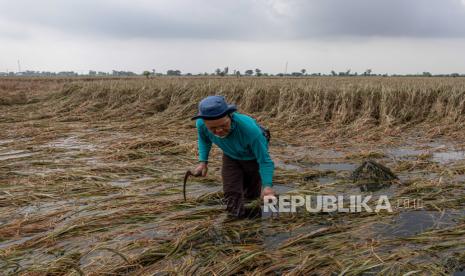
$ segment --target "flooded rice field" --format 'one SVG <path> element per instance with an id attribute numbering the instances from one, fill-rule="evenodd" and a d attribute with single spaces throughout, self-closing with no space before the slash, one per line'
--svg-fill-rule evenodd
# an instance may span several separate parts
<path id="1" fill-rule="evenodd" d="M 367 150 L 354 146 L 336 150 L 319 146 L 293 146 L 282 143 L 271 143 L 270 148 L 276 167 L 275 190 L 280 194 L 311 194 L 336 195 L 341 194 L 388 195 L 393 206 L 393 213 L 292 213 L 276 216 L 263 213 L 261 218 L 231 221 L 225 213 L 222 198 L 219 151 L 215 151 L 210 177 L 189 179 L 186 203 L 182 198 L 182 177 L 184 172 L 195 165 L 195 137 L 188 133 L 177 142 L 161 135 L 155 136 L 114 128 L 73 124 L 57 124 L 39 136 L 15 135 L 14 129 L 4 132 L 0 141 L 0 167 L 2 184 L 0 188 L 0 266 L 3 274 L 91 275 L 110 274 L 193 273 L 208 274 L 211 270 L 223 275 L 242 271 L 259 269 L 260 273 L 284 274 L 301 266 L 303 259 L 312 259 L 321 273 L 346 272 L 350 274 L 394 273 L 407 271 L 435 271 L 439 273 L 461 275 L 465 242 L 464 182 L 465 156 L 461 146 L 448 140 L 421 141 L 409 140 L 408 144 L 383 145 Z M 393 169 L 400 178 L 399 183 L 388 186 L 370 186 L 369 190 L 350 181 L 350 174 L 366 159 L 376 160 Z M 422 206 L 403 206 L 405 199 L 417 200 Z"/>
<path id="2" fill-rule="evenodd" d="M 375 79 L 338 78 L 309 80 L 205 79 L 163 79 L 149 80 L 104 80 L 74 81 L 52 80 L 48 83 L 11 81 L 0 83 L 0 89 L 12 96 L 0 102 L 0 275 L 457 275 L 465 275 L 465 142 L 458 110 L 462 110 L 461 80 L 445 80 Z M 189 118 L 195 111 L 197 100 L 212 91 L 220 91 L 238 103 L 239 110 L 252 115 L 272 130 L 270 152 L 275 164 L 274 188 L 281 198 L 287 195 L 370 196 L 374 201 L 387 196 L 393 211 L 365 212 L 306 211 L 304 207 L 290 213 L 272 213 L 257 209 L 263 204 L 258 201 L 249 202 L 247 206 L 259 211 L 255 217 L 239 220 L 228 217 L 224 207 L 221 179 L 221 153 L 215 146 L 211 154 L 208 177 L 188 178 L 185 201 L 183 197 L 183 178 L 186 171 L 197 165 L 197 145 L 195 125 Z M 353 172 L 368 159 L 390 168 L 398 179 L 389 183 L 353 182 Z M 29 91 L 26 98 L 15 99 L 11 91 Z M 428 124 L 445 118 L 454 125 Z M 422 118 L 423 125 L 416 125 L 413 118 Z M 455 88 L 456 98 L 449 98 L 451 88 Z M 384 90 L 397 93 L 376 94 Z"/>

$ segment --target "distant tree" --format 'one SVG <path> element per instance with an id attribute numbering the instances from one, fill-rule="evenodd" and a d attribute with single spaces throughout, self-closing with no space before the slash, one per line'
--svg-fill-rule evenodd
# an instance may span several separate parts
<path id="1" fill-rule="evenodd" d="M 137 74 L 133 72 L 129 71 L 119 71 L 113 70 L 112 73 L 113 76 L 137 76 Z"/>
<path id="2" fill-rule="evenodd" d="M 236 72 L 235 70 L 235 75 L 238 77 L 242 76 L 241 75 L 240 71 L 238 69 Z"/>
<path id="3" fill-rule="evenodd" d="M 181 76 L 181 71 L 179 70 L 168 70 L 167 73 L 168 76 Z"/>
<path id="4" fill-rule="evenodd" d="M 291 75 L 296 77 L 304 75 L 300 72 L 292 72 Z"/>
<path id="5" fill-rule="evenodd" d="M 331 75 L 333 76 L 337 76 L 337 73 L 333 70 L 331 70 Z"/>
<path id="6" fill-rule="evenodd" d="M 228 67 L 225 67 L 224 70 L 222 70 L 219 68 L 218 67 L 215 71 L 215 74 L 218 76 L 223 76 L 228 75 L 229 69 Z"/>
<path id="7" fill-rule="evenodd" d="M 262 73 L 260 69 L 258 68 L 255 69 L 256 76 L 262 76 Z"/>
<path id="8" fill-rule="evenodd" d="M 254 72 L 253 70 L 249 69 L 250 70 L 246 70 L 245 73 L 247 76 L 252 76 Z"/>
<path id="9" fill-rule="evenodd" d="M 458 73 L 451 73 L 450 76 L 453 77 L 458 77 L 461 75 Z"/>
<path id="10" fill-rule="evenodd" d="M 303 75 L 305 75 L 307 71 L 305 70 L 307 69 L 301 69 L 302 76 Z"/>
<path id="11" fill-rule="evenodd" d="M 421 74 L 425 77 L 432 77 L 432 74 L 429 72 L 424 72 Z"/>
<path id="12" fill-rule="evenodd" d="M 143 74 L 146 78 L 149 78 L 151 73 L 148 71 L 144 71 Z"/>
<path id="13" fill-rule="evenodd" d="M 371 76 L 372 72 L 372 69 L 369 69 L 365 70 L 366 71 L 362 74 L 365 76 Z"/>

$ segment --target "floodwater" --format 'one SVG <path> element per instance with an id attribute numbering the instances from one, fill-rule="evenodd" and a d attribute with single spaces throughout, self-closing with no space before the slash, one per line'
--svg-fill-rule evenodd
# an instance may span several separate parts
<path id="1" fill-rule="evenodd" d="M 263 228 L 263 246 L 268 250 L 274 250 L 284 244 L 289 240 L 299 235 L 306 234 L 317 231 L 322 230 L 327 228 L 320 225 L 308 225 L 300 227 L 296 229 L 283 232 L 279 232 L 280 229 L 273 228 L 269 228 L 270 224 L 269 226 L 266 221 L 262 222 Z"/>
<path id="2" fill-rule="evenodd" d="M 312 166 L 311 168 L 322 171 L 352 171 L 356 169 L 360 164 L 348 163 L 323 163 Z"/>
<path id="3" fill-rule="evenodd" d="M 59 139 L 46 145 L 46 146 L 60 149 L 71 150 L 83 150 L 94 151 L 97 147 L 93 144 L 82 141 L 79 137 L 75 136 L 70 136 L 68 137 Z"/>
<path id="4" fill-rule="evenodd" d="M 127 179 L 119 179 L 117 180 L 111 181 L 110 184 L 112 186 L 121 188 L 125 188 L 129 186 L 130 184 L 131 186 L 132 181 Z"/>
<path id="5" fill-rule="evenodd" d="M 322 185 L 331 184 L 337 181 L 338 180 L 334 177 L 328 176 L 324 176 L 322 177 L 318 177 L 318 184 Z"/>
<path id="6" fill-rule="evenodd" d="M 5 160 L 15 159 L 27 157 L 28 157 L 33 155 L 37 153 L 30 152 L 23 150 L 9 150 L 5 151 L 0 151 L 0 161 Z"/>
<path id="7" fill-rule="evenodd" d="M 274 160 L 275 167 L 280 169 L 287 170 L 291 170 L 300 172 L 304 170 L 304 168 L 296 164 L 288 163 L 283 162 L 285 161 L 279 160 Z"/>
<path id="8" fill-rule="evenodd" d="M 324 171 L 351 171 L 356 169 L 360 164 L 349 163 L 345 162 L 337 163 L 323 163 L 308 165 L 303 165 L 292 163 L 286 163 L 280 160 L 276 160 L 274 165 L 278 168 L 285 170 L 291 170 L 299 172 L 303 172 L 304 171 L 308 168 L 310 169 Z"/>
<path id="9" fill-rule="evenodd" d="M 273 185 L 273 188 L 277 194 L 284 194 L 289 192 L 293 190 L 294 188 L 290 186 L 280 184 L 277 184 Z"/>
<path id="10" fill-rule="evenodd" d="M 176 229 L 184 225 L 183 220 L 188 221 L 196 218 L 221 220 L 225 215 L 225 208 L 220 200 L 222 188 L 219 172 L 213 171 L 210 180 L 190 178 L 187 184 L 187 202 L 182 201 L 182 176 L 178 171 L 183 171 L 190 161 L 183 163 L 184 157 L 169 164 L 175 156 L 167 156 L 157 153 L 142 161 L 115 157 L 113 152 L 104 152 L 112 156 L 102 156 L 105 146 L 97 142 L 91 143 L 78 133 L 69 133 L 64 137 L 43 144 L 33 151 L 7 147 L 14 140 L 0 140 L 0 162 L 6 167 L 16 165 L 8 172 L 18 178 L 29 177 L 38 183 L 45 183 L 42 188 L 29 196 L 29 192 L 20 193 L 16 190 L 5 190 L 15 198 L 19 196 L 25 197 L 16 207 L 11 204 L 8 214 L 0 220 L 0 227 L 8 227 L 10 220 L 27 221 L 32 218 L 41 218 L 54 227 L 47 227 L 34 233 L 21 233 L 0 241 L 0 250 L 6 251 L 26 247 L 21 265 L 27 267 L 41 262 L 48 263 L 59 258 L 53 254 L 43 253 L 43 248 L 27 248 L 30 242 L 42 239 L 61 231 L 70 231 L 73 235 L 57 237 L 54 247 L 65 251 L 86 252 L 99 243 L 108 243 L 117 246 L 170 238 L 176 233 L 160 227 L 160 220 Z M 291 153 L 292 148 L 287 147 L 275 161 L 277 167 L 295 178 L 273 186 L 278 195 L 298 193 L 300 189 L 323 194 L 364 194 L 394 196 L 403 185 L 370 185 L 357 186 L 347 176 L 364 161 L 343 159 L 347 152 L 306 148 L 300 155 Z M 374 237 L 381 239 L 403 238 L 418 235 L 430 230 L 454 227 L 464 216 L 464 212 L 453 210 L 442 212 L 422 210 L 407 210 L 386 218 L 384 223 L 375 223 L 372 230 Z M 279 250 L 280 246 L 300 235 L 322 230 L 329 224 L 340 223 L 335 219 L 318 216 L 317 222 L 307 223 L 301 219 L 298 226 L 291 228 L 293 222 L 283 221 L 275 214 L 262 212 L 262 218 L 249 223 L 260 224 L 259 241 L 266 251 Z M 442 165 L 448 165 L 465 160 L 465 151 L 451 147 L 432 144 L 420 146 L 415 145 L 386 149 L 381 161 L 393 168 L 397 160 L 417 160 L 421 157 Z M 80 265 L 85 267 L 92 264 L 96 259 L 108 260 L 116 257 L 112 252 L 95 250 L 80 260 Z M 399 172 L 403 183 L 413 176 L 429 180 L 442 178 L 440 171 L 421 175 L 415 171 Z M 118 227 L 117 220 L 138 200 L 148 201 L 141 209 L 135 209 Z M 173 211 L 153 214 L 145 209 L 155 206 L 173 206 Z M 55 187 L 55 176 L 63 186 L 50 192 L 55 197 L 39 197 Z M 72 227 L 82 227 L 84 231 L 74 233 Z M 49 154 L 44 152 L 47 148 L 60 149 Z M 7 202 L 7 197 L 0 194 L 0 203 Z M 112 206 L 125 200 L 129 203 L 117 207 Z M 129 252 L 144 251 L 143 246 Z M 458 181 L 465 176 L 459 175 L 453 178 Z M 305 178 L 305 173 L 311 171 L 310 178 Z M 59 216 L 52 215 L 63 210 Z M 111 221 L 109 225 L 104 224 L 106 220 Z M 95 228 L 88 232 L 86 227 Z M 38 175 L 45 179 L 35 179 Z M 146 168 L 157 167 L 152 171 Z M 168 165 L 162 167 L 168 159 Z M 445 180 L 452 181 L 452 177 Z"/>
<path id="11" fill-rule="evenodd" d="M 385 224 L 376 224 L 374 227 L 374 231 L 376 236 L 381 239 L 385 238 L 400 237 L 408 237 L 423 233 L 425 231 L 450 227 L 456 225 L 459 219 L 465 219 L 465 210 L 445 210 L 444 212 L 420 210 L 411 210 L 400 213 Z"/>
<path id="12" fill-rule="evenodd" d="M 395 159 L 406 160 L 414 160 L 420 157 L 426 158 L 443 165 L 458 161 L 465 160 L 465 151 L 451 143 L 441 142 L 432 142 L 421 145 L 421 146 L 414 144 L 398 147 L 385 149 L 387 155 Z"/>
<path id="13" fill-rule="evenodd" d="M 451 162 L 463 160 L 465 160 L 465 151 L 464 151 L 458 150 L 460 151 L 455 151 L 437 152 L 433 153 L 433 155 L 432 159 L 437 162 L 443 164 L 447 164 Z"/>
<path id="14" fill-rule="evenodd" d="M 12 139 L 0 139 L 0 146 L 6 144 L 14 142 L 14 140 Z"/>

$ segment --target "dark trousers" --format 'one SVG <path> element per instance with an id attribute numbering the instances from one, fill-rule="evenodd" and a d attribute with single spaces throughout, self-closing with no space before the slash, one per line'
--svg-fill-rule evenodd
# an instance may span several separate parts
<path id="1" fill-rule="evenodd" d="M 261 178 L 259 172 L 259 166 L 256 160 L 237 160 L 223 154 L 222 174 L 223 186 L 225 201 L 229 214 L 235 217 L 243 217 L 248 216 L 249 211 L 244 208 L 244 203 L 245 201 L 259 198 L 261 193 Z"/>

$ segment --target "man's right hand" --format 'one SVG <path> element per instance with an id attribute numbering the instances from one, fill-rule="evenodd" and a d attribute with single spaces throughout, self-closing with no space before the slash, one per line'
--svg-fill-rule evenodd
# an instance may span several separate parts
<path id="1" fill-rule="evenodd" d="M 200 176 L 204 177 L 206 176 L 208 171 L 208 167 L 207 163 L 203 162 L 201 162 L 194 170 L 193 172 L 192 172 L 194 176 Z"/>

